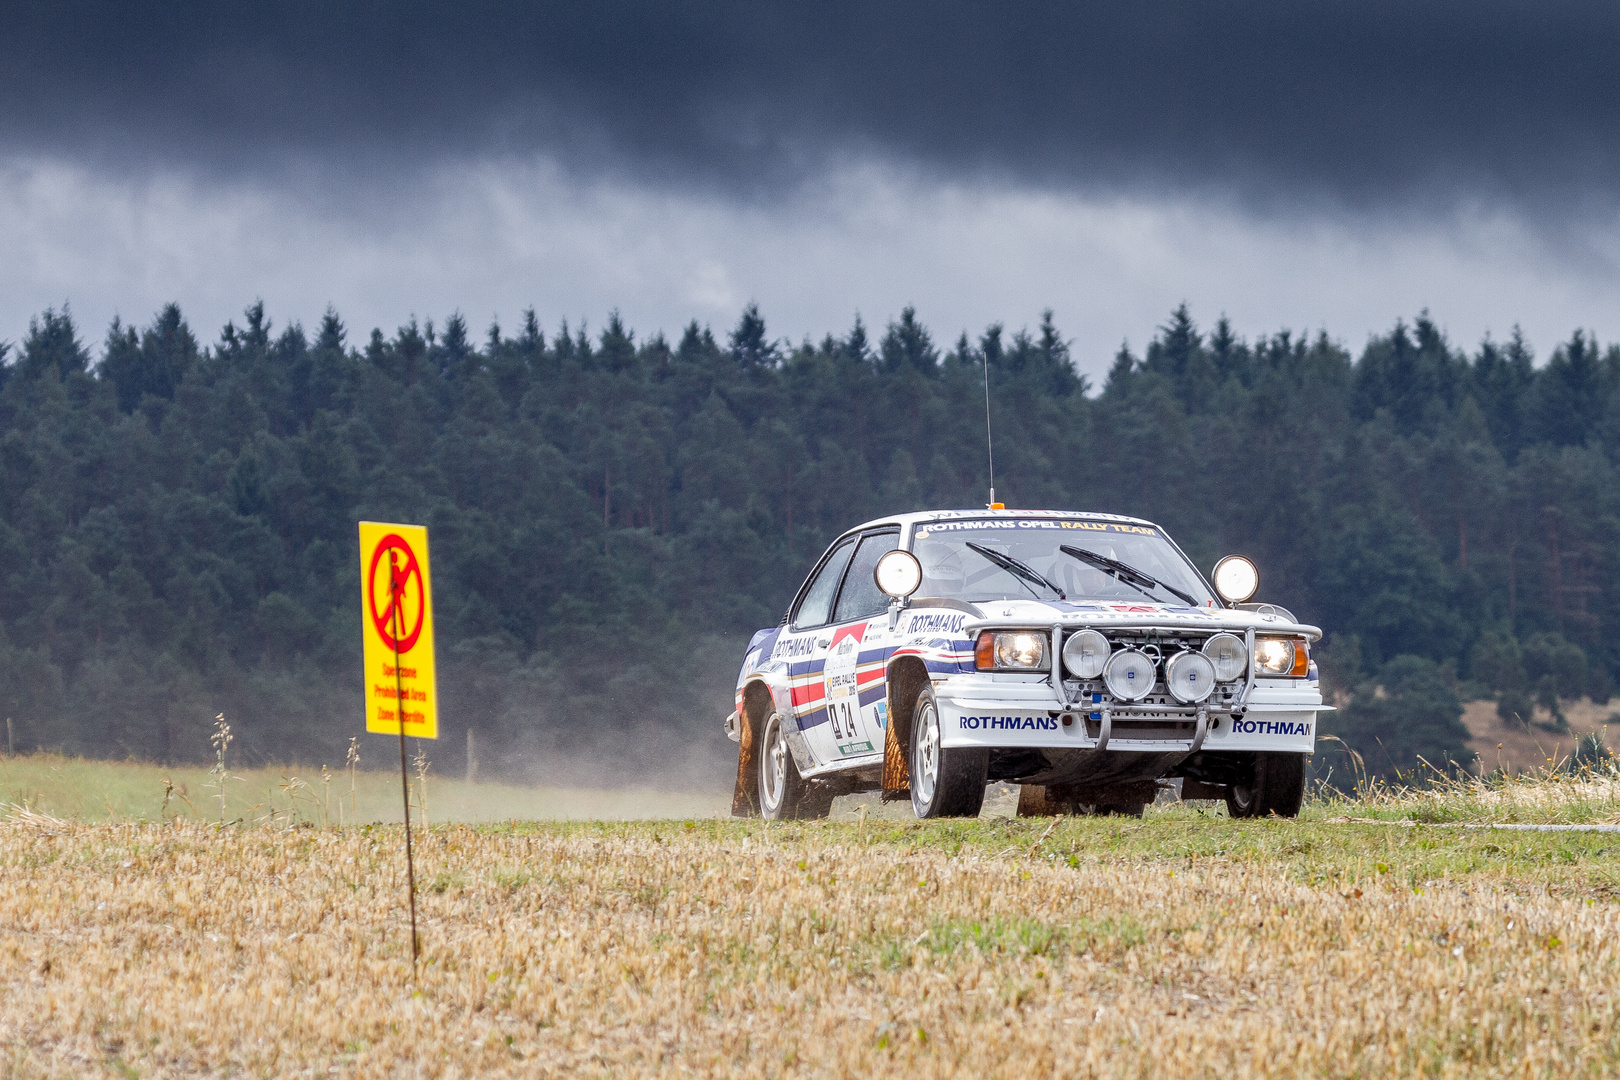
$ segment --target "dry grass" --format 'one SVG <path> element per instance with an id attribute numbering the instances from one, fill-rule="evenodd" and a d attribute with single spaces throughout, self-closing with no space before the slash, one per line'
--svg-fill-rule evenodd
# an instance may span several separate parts
<path id="1" fill-rule="evenodd" d="M 1377 819 L 1400 819 L 1428 823 L 1600 825 L 1620 824 L 1620 759 L 1611 755 L 1582 762 L 1563 754 L 1546 756 L 1540 764 L 1512 772 L 1505 765 L 1481 775 L 1454 767 L 1444 771 L 1426 763 L 1401 783 L 1387 783 L 1357 767 L 1348 793 L 1326 783 L 1318 788 L 1307 813 L 1320 818 L 1365 816 Z"/>
<path id="2" fill-rule="evenodd" d="M 1485 771 L 1504 770 L 1509 772 L 1544 769 L 1548 764 L 1570 754 L 1582 737 L 1595 732 L 1613 750 L 1620 750 L 1620 726 L 1610 722 L 1620 701 L 1595 703 L 1588 699 L 1563 704 L 1569 731 L 1561 732 L 1550 729 L 1550 718 L 1545 710 L 1535 709 L 1532 717 L 1505 721 L 1496 715 L 1496 703 L 1492 701 L 1475 701 L 1466 704 L 1462 719 L 1470 734 L 1468 745 L 1478 756 L 1479 766 Z"/>
<path id="3" fill-rule="evenodd" d="M 1359 813 L 1378 818 L 1400 817 L 1427 823 L 1549 824 L 1620 824 L 1620 775 L 1608 768 L 1583 775 L 1553 772 L 1484 777 L 1436 778 L 1431 784 L 1407 787 L 1373 786 L 1351 798 L 1324 800 L 1317 808 L 1324 811 L 1336 809 L 1351 815 Z"/>
<path id="4" fill-rule="evenodd" d="M 0 826 L 0 1075 L 7 1076 L 904 1076 L 1608 1076 L 1620 1065 L 1614 1002 L 1620 990 L 1620 840 L 1603 834 L 1509 834 L 1314 822 L 1236 822 L 1180 806 L 1138 821 L 1100 820 L 764 824 L 720 822 L 437 827 L 418 846 L 424 959 L 414 985 L 404 931 L 399 828 L 215 828 L 198 824 L 71 824 L 16 812 Z"/>

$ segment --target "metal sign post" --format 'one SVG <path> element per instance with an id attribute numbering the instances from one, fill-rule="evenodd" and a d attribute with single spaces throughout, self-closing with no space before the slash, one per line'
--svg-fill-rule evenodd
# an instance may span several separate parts
<path id="1" fill-rule="evenodd" d="M 413 969 L 419 959 L 419 939 L 417 925 L 411 828 L 411 813 L 404 715 L 404 695 L 399 650 L 401 598 L 398 593 L 402 586 L 395 571 L 397 559 L 391 552 L 390 575 L 391 608 L 393 635 L 396 709 L 400 718 L 398 723 L 407 869 Z"/>
<path id="2" fill-rule="evenodd" d="M 430 575 L 426 528 L 419 526 L 361 522 L 362 613 L 368 731 L 398 735 L 399 740 L 413 970 L 421 956 L 416 907 L 409 770 L 406 736 L 437 739 L 438 723 Z"/>

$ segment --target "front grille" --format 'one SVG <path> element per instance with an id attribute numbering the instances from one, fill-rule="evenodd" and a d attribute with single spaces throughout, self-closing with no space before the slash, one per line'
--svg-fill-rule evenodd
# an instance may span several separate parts
<path id="1" fill-rule="evenodd" d="M 1104 704 L 1131 707 L 1134 711 L 1129 714 L 1114 713 L 1113 720 L 1116 732 L 1122 723 L 1145 722 L 1149 723 L 1163 720 L 1180 720 L 1185 717 L 1178 712 L 1156 713 L 1150 710 L 1156 705 L 1178 710 L 1188 708 L 1170 697 L 1162 681 L 1156 687 L 1154 692 L 1138 702 L 1114 702 L 1100 679 L 1094 680 L 1066 680 L 1064 688 L 1067 700 L 1075 703 L 1076 710 L 1089 714 L 1100 711 Z M 1244 683 L 1240 680 L 1234 683 L 1222 684 L 1202 704 L 1212 712 L 1230 709 L 1236 705 Z"/>
<path id="2" fill-rule="evenodd" d="M 1173 720 L 1127 718 L 1116 716 L 1111 721 L 1111 741 L 1168 741 L 1187 742 L 1195 737 L 1197 726 L 1196 721 L 1180 718 Z M 1088 717 L 1085 722 L 1087 736 L 1094 740 L 1101 737 L 1101 722 Z"/>

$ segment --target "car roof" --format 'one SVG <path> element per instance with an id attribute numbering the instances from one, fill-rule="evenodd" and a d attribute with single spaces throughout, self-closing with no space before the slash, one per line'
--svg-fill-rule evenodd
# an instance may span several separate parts
<path id="1" fill-rule="evenodd" d="M 1127 516 L 1083 511 L 1040 509 L 958 509 L 954 510 L 936 510 L 905 513 L 876 518 L 847 530 L 841 536 L 880 526 L 899 524 L 902 528 L 921 522 L 963 519 L 1024 518 L 1057 516 L 1145 525 L 1159 528 L 1154 522 Z"/>

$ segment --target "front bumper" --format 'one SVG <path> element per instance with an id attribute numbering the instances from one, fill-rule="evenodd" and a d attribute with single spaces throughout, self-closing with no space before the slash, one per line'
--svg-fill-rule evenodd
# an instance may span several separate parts
<path id="1" fill-rule="evenodd" d="M 1241 710 L 1221 701 L 1197 708 L 1168 704 L 1141 706 L 1116 705 L 1085 695 L 1075 708 L 1066 693 L 1064 702 L 1044 678 L 977 675 L 957 675 L 934 683 L 944 748 L 974 747 L 1048 749 L 1103 749 L 1150 752 L 1251 751 L 1314 752 L 1317 713 L 1332 709 L 1323 705 L 1315 683 L 1301 684 L 1294 680 L 1257 680 Z"/>

